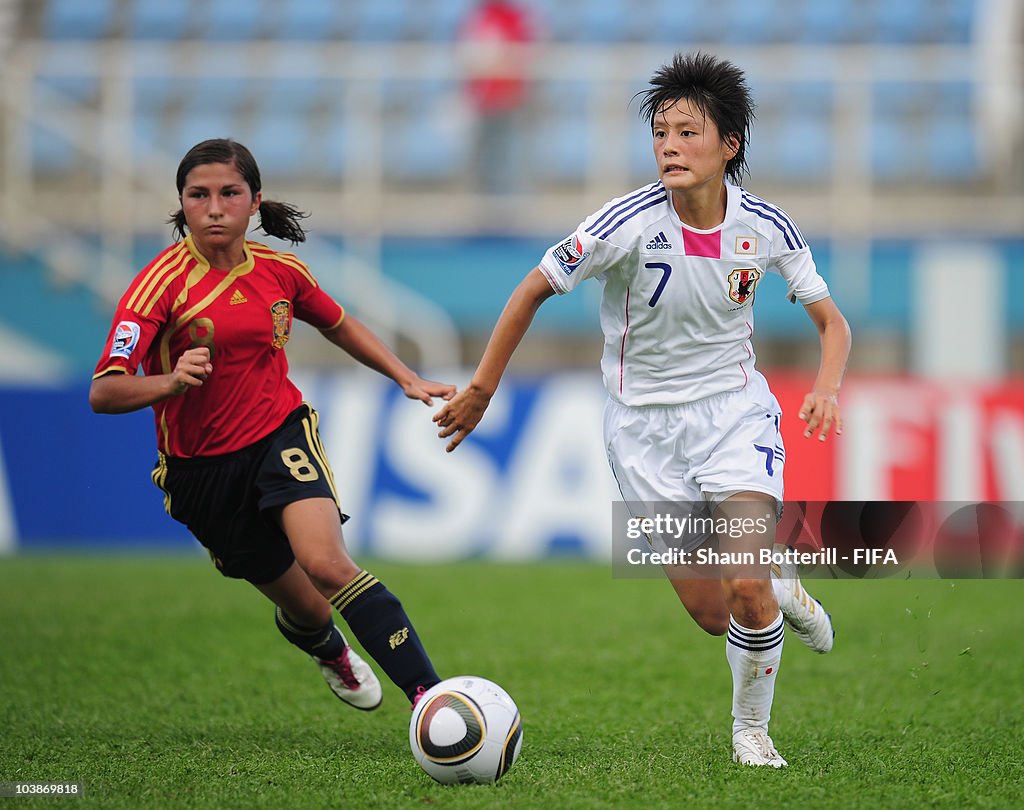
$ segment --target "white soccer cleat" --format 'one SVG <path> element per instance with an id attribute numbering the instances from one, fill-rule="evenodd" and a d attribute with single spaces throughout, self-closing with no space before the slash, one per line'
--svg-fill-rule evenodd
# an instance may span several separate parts
<path id="1" fill-rule="evenodd" d="M 776 579 L 780 587 L 774 588 L 784 618 L 799 639 L 811 649 L 820 654 L 826 653 L 832 650 L 835 632 L 829 615 L 821 604 L 804 589 L 799 578 L 798 568 L 795 562 L 772 563 L 770 576 Z M 776 545 L 776 551 L 785 550 L 784 546 Z"/>
<path id="2" fill-rule="evenodd" d="M 788 763 L 778 752 L 766 731 L 759 729 L 746 729 L 733 735 L 733 761 L 742 765 L 759 766 L 768 766 L 776 768 L 786 767 Z"/>
<path id="3" fill-rule="evenodd" d="M 382 703 L 382 690 L 380 682 L 369 665 L 358 656 L 350 646 L 346 646 L 338 659 L 326 660 L 311 656 L 320 669 L 325 680 L 332 691 L 338 698 L 356 708 L 367 711 L 376 709 Z"/>

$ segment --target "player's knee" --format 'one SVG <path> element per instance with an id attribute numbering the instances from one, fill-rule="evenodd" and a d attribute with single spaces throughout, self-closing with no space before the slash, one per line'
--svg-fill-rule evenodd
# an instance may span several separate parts
<path id="1" fill-rule="evenodd" d="M 766 578 L 754 578 L 750 579 L 733 579 L 726 582 L 726 599 L 730 612 L 744 627 L 759 627 L 772 618 L 769 614 L 776 612 L 775 600 L 770 581 Z"/>
<path id="2" fill-rule="evenodd" d="M 765 577 L 726 579 L 724 583 L 726 600 L 745 602 L 762 600 L 774 594 L 769 578 Z"/>

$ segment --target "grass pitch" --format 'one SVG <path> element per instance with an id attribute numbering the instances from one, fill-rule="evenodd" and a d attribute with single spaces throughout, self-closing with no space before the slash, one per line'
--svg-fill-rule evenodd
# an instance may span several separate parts
<path id="1" fill-rule="evenodd" d="M 476 563 L 423 566 L 366 563 L 402 599 L 443 676 L 469 673 L 491 678 L 509 690 L 523 712 L 524 754 L 497 786 L 437 786 L 415 765 L 407 747 L 408 705 L 398 689 L 386 682 L 384 706 L 372 714 L 353 711 L 332 697 L 312 663 L 277 635 L 270 605 L 250 585 L 224 580 L 205 562 L 188 557 L 23 557 L 0 560 L 0 781 L 71 781 L 84 783 L 84 797 L 33 800 L 79 807 L 328 808 L 605 808 L 801 806 L 808 807 L 1021 806 L 1024 741 L 1019 698 L 1024 687 L 1024 581 L 811 581 L 805 584 L 831 609 L 838 631 L 835 651 L 819 658 L 789 635 L 779 677 L 771 733 L 791 767 L 781 770 L 743 768 L 730 763 L 730 679 L 722 640 L 704 636 L 687 617 L 664 581 L 613 579 L 606 565 L 563 563 L 516 565 Z"/>

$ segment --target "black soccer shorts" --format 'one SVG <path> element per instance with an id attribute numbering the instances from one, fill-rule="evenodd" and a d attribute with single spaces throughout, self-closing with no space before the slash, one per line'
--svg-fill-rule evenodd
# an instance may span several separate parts
<path id="1" fill-rule="evenodd" d="M 174 519 L 184 524 L 207 550 L 223 575 L 246 580 L 257 585 L 274 581 L 288 569 L 294 560 L 292 549 L 276 518 L 277 508 L 303 499 L 325 497 L 337 501 L 333 477 L 318 431 L 318 413 L 307 403 L 303 403 L 271 434 L 241 450 L 217 456 L 186 458 L 160 456 L 152 474 L 153 481 L 165 493 L 165 508 Z M 342 522 L 348 518 L 339 511 Z"/>

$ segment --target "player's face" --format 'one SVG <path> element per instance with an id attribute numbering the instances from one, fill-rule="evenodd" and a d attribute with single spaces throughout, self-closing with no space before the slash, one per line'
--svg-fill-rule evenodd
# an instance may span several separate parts
<path id="1" fill-rule="evenodd" d="M 661 180 L 667 188 L 680 191 L 691 191 L 708 184 L 718 187 L 723 181 L 726 164 L 736 154 L 738 145 L 734 136 L 723 139 L 714 121 L 702 113 L 696 106 L 684 99 L 659 111 L 653 122 L 653 146 Z"/>
<path id="2" fill-rule="evenodd" d="M 241 260 L 242 248 L 250 219 L 258 210 L 261 194 L 253 195 L 249 186 L 233 164 L 225 163 L 210 163 L 196 166 L 187 175 L 181 195 L 181 203 L 187 224 L 198 249 L 210 260 L 227 255 Z"/>

